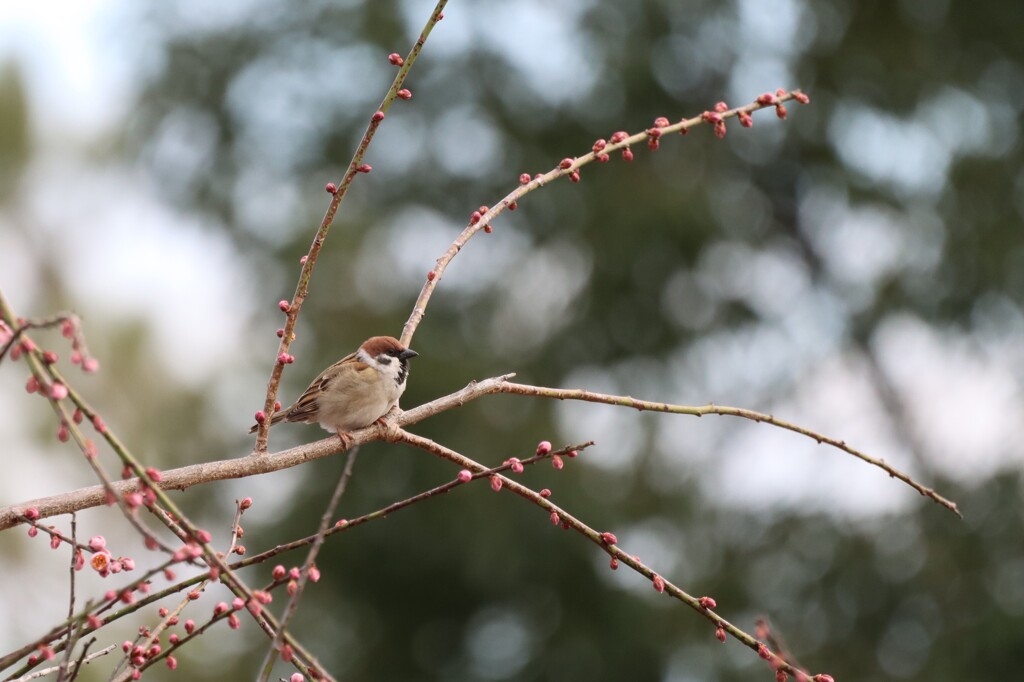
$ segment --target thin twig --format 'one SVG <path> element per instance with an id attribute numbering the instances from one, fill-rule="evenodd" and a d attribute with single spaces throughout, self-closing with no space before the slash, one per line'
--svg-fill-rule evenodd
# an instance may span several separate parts
<path id="1" fill-rule="evenodd" d="M 707 619 L 717 628 L 722 629 L 756 652 L 776 670 L 781 669 L 794 676 L 798 673 L 807 674 L 769 651 L 763 643 L 704 606 L 700 598 L 693 597 L 642 562 L 638 557 L 628 554 L 617 545 L 617 539 L 612 534 L 599 532 L 537 492 L 501 474 L 494 474 L 489 477 L 500 481 L 499 491 L 504 488 L 542 508 L 551 515 L 551 519 L 563 526 L 575 530 L 611 556 L 619 563 L 623 563 L 650 580 L 657 591 L 666 593 L 689 606 Z M 457 452 L 426 438 L 399 429 L 394 438 L 398 441 L 417 447 L 471 471 L 482 473 L 488 471 L 485 466 Z"/>
<path id="2" fill-rule="evenodd" d="M 663 127 L 648 129 L 617 141 L 606 142 L 599 150 L 596 144 L 593 150 L 581 156 L 566 160 L 544 174 L 539 174 L 527 182 L 521 184 L 482 214 L 474 213 L 470 222 L 441 256 L 437 258 L 435 266 L 428 274 L 408 319 L 403 328 L 401 343 L 406 346 L 410 345 L 414 334 L 423 317 L 432 294 L 440 282 L 447 267 L 470 239 L 481 230 L 489 230 L 495 218 L 506 210 L 514 210 L 522 197 L 560 177 L 567 176 L 611 153 L 648 140 L 655 132 L 659 140 L 674 132 L 685 133 L 691 128 L 713 121 L 739 116 L 749 118 L 749 114 L 763 108 L 779 106 L 784 102 L 792 100 L 806 102 L 807 98 L 799 89 L 788 93 L 779 91 L 774 95 L 763 95 L 750 104 L 712 114 L 710 112 Z"/>
<path id="3" fill-rule="evenodd" d="M 76 570 L 76 560 L 78 555 L 77 542 L 77 514 L 71 513 L 71 541 L 70 545 L 71 555 L 69 570 L 69 594 L 68 621 L 71 625 L 68 631 L 67 644 L 60 663 L 57 680 L 63 682 L 66 678 L 71 657 L 75 642 L 75 635 L 80 631 L 80 627 L 76 628 L 74 619 L 75 605 Z"/>
<path id="4" fill-rule="evenodd" d="M 272 372 L 268 384 L 263 412 L 267 417 L 258 427 L 254 452 L 259 455 L 266 454 L 268 433 L 285 362 L 280 361 L 287 355 L 292 342 L 298 314 L 307 295 L 309 283 L 320 251 L 327 237 L 341 203 L 354 179 L 359 173 L 365 153 L 386 113 L 395 99 L 432 29 L 440 19 L 447 0 L 438 0 L 418 39 L 404 60 L 377 111 L 372 117 L 339 185 L 333 194 L 327 210 L 317 230 L 309 250 L 303 262 L 295 292 L 286 312 L 286 319 Z"/>
<path id="5" fill-rule="evenodd" d="M 323 513 L 318 530 L 311 545 L 295 588 L 290 597 L 283 614 L 276 634 L 268 650 L 260 677 L 260 682 L 268 682 L 288 625 L 296 613 L 300 599 L 308 580 L 336 509 L 351 477 L 359 448 L 353 448 L 348 452 L 343 472 L 340 477 L 333 494 Z"/>
<path id="6" fill-rule="evenodd" d="M 803 435 L 816 441 L 836 448 L 883 470 L 891 477 L 902 481 L 921 494 L 951 511 L 962 518 L 956 504 L 935 491 L 917 482 L 909 475 L 891 466 L 882 459 L 873 457 L 847 445 L 845 441 L 833 438 L 793 423 L 782 420 L 770 415 L 743 408 L 710 404 L 701 406 L 689 406 L 642 400 L 627 396 L 609 395 L 578 389 L 560 389 L 505 382 L 499 388 L 500 392 L 505 393 L 565 400 L 574 400 L 606 404 L 646 411 L 650 411 L 697 416 L 712 415 L 733 416 L 771 425 Z"/>
<path id="7" fill-rule="evenodd" d="M 97 658 L 105 655 L 114 650 L 118 645 L 112 644 L 96 652 L 81 659 L 73 665 L 77 675 L 77 671 L 81 666 L 81 664 L 86 664 Z M 58 670 L 59 666 L 52 667 L 36 671 L 18 678 L 12 682 L 25 682 L 49 675 Z M 90 645 L 95 639 L 89 641 Z"/>

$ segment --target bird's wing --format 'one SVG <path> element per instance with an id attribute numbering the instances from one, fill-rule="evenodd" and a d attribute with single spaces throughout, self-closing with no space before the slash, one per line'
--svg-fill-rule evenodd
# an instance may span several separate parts
<path id="1" fill-rule="evenodd" d="M 339 371 L 343 364 L 348 364 L 356 369 L 356 374 L 361 375 L 367 371 L 373 371 L 372 367 L 361 361 L 355 359 L 356 353 L 351 353 L 326 369 L 312 381 L 309 386 L 293 405 L 285 411 L 285 418 L 289 421 L 317 422 L 319 407 L 318 398 L 328 386 L 343 380 Z"/>

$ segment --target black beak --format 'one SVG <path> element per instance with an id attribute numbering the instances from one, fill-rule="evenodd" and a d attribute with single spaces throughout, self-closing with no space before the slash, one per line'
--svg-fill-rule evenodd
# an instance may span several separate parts
<path id="1" fill-rule="evenodd" d="M 398 358 L 403 361 L 418 356 L 417 352 L 411 349 L 405 349 L 398 354 Z"/>

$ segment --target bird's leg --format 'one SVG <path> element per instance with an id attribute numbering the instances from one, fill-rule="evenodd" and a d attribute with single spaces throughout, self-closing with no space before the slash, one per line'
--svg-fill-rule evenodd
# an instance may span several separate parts
<path id="1" fill-rule="evenodd" d="M 396 404 L 390 411 L 373 422 L 384 429 L 384 435 L 386 440 L 390 442 L 394 442 L 398 440 L 398 432 L 399 428 L 395 418 L 403 412 Z"/>
<path id="2" fill-rule="evenodd" d="M 343 450 L 344 451 L 351 449 L 353 442 L 353 438 L 348 432 L 338 431 L 337 430 L 336 434 L 341 442 Z"/>

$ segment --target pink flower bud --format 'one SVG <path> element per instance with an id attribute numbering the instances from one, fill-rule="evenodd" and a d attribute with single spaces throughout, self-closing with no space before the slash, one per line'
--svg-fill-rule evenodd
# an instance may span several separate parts
<path id="1" fill-rule="evenodd" d="M 59 536 L 53 534 L 50 538 L 50 543 L 51 549 L 55 550 L 60 548 L 62 542 Z"/>
<path id="2" fill-rule="evenodd" d="M 628 147 L 623 150 L 622 155 L 622 159 L 627 162 L 632 162 L 634 158 L 633 153 Z"/>
<path id="3" fill-rule="evenodd" d="M 38 381 L 35 376 L 30 376 L 26 382 L 25 388 L 26 392 L 30 394 L 34 393 L 39 390 L 39 385 Z"/>
<path id="4" fill-rule="evenodd" d="M 481 213 L 479 211 L 475 211 L 471 214 L 470 221 L 470 225 L 474 225 L 480 222 L 481 217 Z"/>
<path id="5" fill-rule="evenodd" d="M 808 104 L 810 100 L 809 101 L 809 96 L 802 92 L 797 91 L 792 93 L 793 94 L 793 98 L 802 104 Z"/>
<path id="6" fill-rule="evenodd" d="M 598 139 L 592 146 L 592 151 L 596 154 L 602 151 L 607 145 L 606 140 L 602 139 Z"/>
<path id="7" fill-rule="evenodd" d="M 768 648 L 763 644 L 759 644 L 758 649 L 758 654 L 762 659 L 767 660 L 772 660 L 772 655 Z"/>
<path id="8" fill-rule="evenodd" d="M 498 492 L 502 489 L 503 485 L 503 481 L 499 476 L 495 475 L 490 475 L 490 483 L 491 487 L 494 492 Z"/>
<path id="9" fill-rule="evenodd" d="M 360 173 L 370 173 L 372 170 L 372 165 L 364 163 L 360 165 L 355 170 Z"/>
<path id="10" fill-rule="evenodd" d="M 236 613 L 231 613 L 228 617 L 227 621 L 230 628 L 235 629 L 240 629 L 241 622 Z"/>
<path id="11" fill-rule="evenodd" d="M 83 371 L 90 373 L 94 373 L 98 371 L 99 367 L 99 361 L 95 358 L 91 357 L 83 358 L 82 367 Z"/>
<path id="12" fill-rule="evenodd" d="M 787 112 L 786 108 L 783 104 L 779 103 L 780 104 L 776 104 L 776 114 L 779 119 L 785 120 L 787 117 Z"/>
<path id="13" fill-rule="evenodd" d="M 559 168 L 563 170 L 570 168 L 574 164 L 574 159 L 568 157 L 561 160 L 559 164 Z"/>
<path id="14" fill-rule="evenodd" d="M 272 575 L 275 581 L 281 581 L 285 576 L 287 572 L 283 565 L 276 565 L 272 571 Z"/>
<path id="15" fill-rule="evenodd" d="M 574 170 L 569 173 L 569 179 L 574 183 L 580 182 L 580 174 L 578 170 Z"/>
<path id="16" fill-rule="evenodd" d="M 738 116 L 739 120 L 742 126 L 748 128 L 752 127 L 753 122 L 751 117 L 749 113 L 744 111 L 739 111 Z"/>
<path id="17" fill-rule="evenodd" d="M 655 574 L 653 580 L 653 586 L 656 592 L 663 593 L 665 588 L 665 582 L 663 578 L 659 575 Z"/>
<path id="18" fill-rule="evenodd" d="M 717 607 L 717 603 L 713 598 L 706 596 L 702 596 L 699 600 L 699 604 L 701 608 L 708 609 L 713 609 Z"/>
<path id="19" fill-rule="evenodd" d="M 600 536 L 603 543 L 609 545 L 616 545 L 618 541 L 616 536 L 610 532 L 603 532 Z"/>
<path id="20" fill-rule="evenodd" d="M 469 482 L 472 478 L 472 473 L 467 469 L 462 469 L 458 474 L 458 480 L 463 483 Z"/>
<path id="21" fill-rule="evenodd" d="M 244 600 L 240 597 L 235 597 L 232 601 L 232 608 L 235 610 L 240 610 L 244 608 L 245 604 Z"/>
<path id="22" fill-rule="evenodd" d="M 830 675 L 826 674 L 817 674 L 812 678 L 814 682 L 834 682 L 834 678 Z"/>
<path id="23" fill-rule="evenodd" d="M 339 527 L 339 528 L 347 526 L 349 522 L 348 521 L 347 519 L 340 519 L 335 523 L 335 527 Z"/>
<path id="24" fill-rule="evenodd" d="M 775 103 L 775 97 L 770 93 L 764 93 L 757 98 L 757 103 L 763 105 L 767 105 Z"/>
<path id="25" fill-rule="evenodd" d="M 551 495 L 551 490 L 546 488 L 540 491 L 539 494 L 542 498 L 549 498 Z"/>
<path id="26" fill-rule="evenodd" d="M 403 57 L 397 53 L 391 53 L 388 57 L 389 62 L 393 65 L 397 66 L 401 66 L 405 63 Z"/>
<path id="27" fill-rule="evenodd" d="M 34 507 L 30 507 L 22 514 L 30 520 L 36 520 L 40 518 L 40 513 L 38 509 Z"/>
<path id="28" fill-rule="evenodd" d="M 89 540 L 88 547 L 95 552 L 103 550 L 106 546 L 106 540 L 102 535 L 98 535 L 93 537 Z"/>
<path id="29" fill-rule="evenodd" d="M 384 119 L 385 115 L 383 111 L 378 110 L 372 115 L 371 120 L 376 123 L 378 123 Z"/>
<path id="30" fill-rule="evenodd" d="M 320 580 L 321 574 L 320 570 L 315 566 L 311 566 L 308 571 L 308 579 L 312 582 L 316 583 Z"/>
<path id="31" fill-rule="evenodd" d="M 31 538 L 35 538 L 38 534 L 38 528 L 34 526 L 32 526 L 28 528 L 27 535 Z"/>
<path id="32" fill-rule="evenodd" d="M 557 526 L 562 522 L 557 512 L 553 511 L 550 514 L 550 520 L 553 525 Z"/>
<path id="33" fill-rule="evenodd" d="M 214 611 L 214 615 L 221 615 L 229 611 L 229 607 L 227 603 L 222 601 L 215 606 Z"/>
<path id="34" fill-rule="evenodd" d="M 304 676 L 300 673 L 296 672 L 291 675 L 289 682 L 304 682 Z"/>
<path id="35" fill-rule="evenodd" d="M 160 482 L 162 479 L 162 473 L 157 469 L 153 467 L 149 467 L 144 470 L 151 481 L 156 482 Z"/>
<path id="36" fill-rule="evenodd" d="M 530 175 L 527 173 L 522 173 L 519 177 L 519 181 L 521 185 L 526 185 L 530 183 L 531 179 Z"/>
<path id="37" fill-rule="evenodd" d="M 64 320 L 62 324 L 62 335 L 66 338 L 71 338 L 74 333 L 74 326 L 71 320 Z"/>
<path id="38" fill-rule="evenodd" d="M 251 497 L 245 497 L 240 503 L 240 509 L 244 511 L 252 507 L 253 501 Z"/>
<path id="39" fill-rule="evenodd" d="M 325 191 L 332 195 L 337 192 L 337 188 L 336 184 L 332 182 L 328 182 L 325 186 Z"/>
<path id="40" fill-rule="evenodd" d="M 291 307 L 289 301 L 285 300 L 281 300 L 278 305 L 280 310 L 285 313 L 289 312 Z"/>
<path id="41" fill-rule="evenodd" d="M 629 137 L 628 133 L 624 131 L 616 131 L 610 138 L 611 144 L 617 144 L 625 140 Z"/>
<path id="42" fill-rule="evenodd" d="M 665 117 L 657 117 L 654 122 L 654 126 L 657 128 L 663 128 L 669 126 L 669 120 Z"/>
<path id="43" fill-rule="evenodd" d="M 554 455 L 551 460 L 552 462 L 552 466 L 557 470 L 562 470 L 564 466 L 564 462 L 560 455 Z"/>
<path id="44" fill-rule="evenodd" d="M 135 491 L 130 493 L 125 494 L 123 498 L 126 505 L 130 509 L 137 509 L 143 504 L 144 500 L 142 493 Z"/>
<path id="45" fill-rule="evenodd" d="M 409 89 L 403 88 L 396 93 L 398 97 L 404 100 L 408 100 L 412 98 L 412 94 Z"/>
<path id="46" fill-rule="evenodd" d="M 715 635 L 718 640 L 723 643 L 726 641 L 726 632 L 723 627 L 718 627 L 715 632 Z"/>
<path id="47" fill-rule="evenodd" d="M 552 446 L 550 442 L 545 440 L 538 443 L 536 450 L 536 455 L 545 455 L 551 452 Z"/>
<path id="48" fill-rule="evenodd" d="M 170 670 L 175 670 L 177 667 L 177 659 L 173 656 L 170 655 L 166 657 L 166 664 Z"/>
<path id="49" fill-rule="evenodd" d="M 432 270 L 427 273 L 427 280 L 433 282 L 436 278 L 436 272 Z"/>
<path id="50" fill-rule="evenodd" d="M 56 382 L 51 386 L 50 393 L 50 397 L 55 400 L 60 400 L 66 398 L 68 395 L 68 389 L 62 382 Z"/>
<path id="51" fill-rule="evenodd" d="M 57 354 L 52 351 L 45 351 L 42 355 L 42 361 L 46 364 L 53 364 L 57 362 L 58 358 Z"/>

